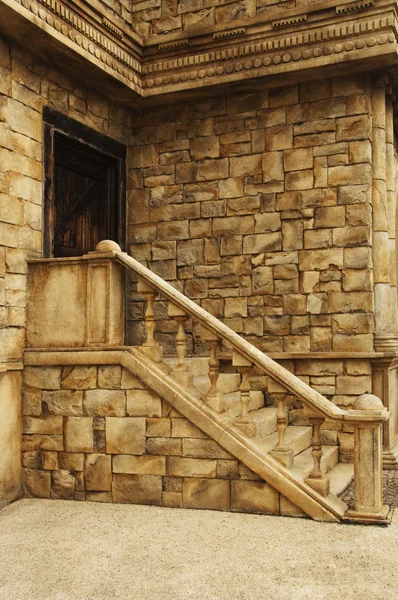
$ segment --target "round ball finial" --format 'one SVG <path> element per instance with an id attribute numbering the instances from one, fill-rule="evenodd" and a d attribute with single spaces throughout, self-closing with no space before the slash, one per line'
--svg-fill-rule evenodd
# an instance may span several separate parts
<path id="1" fill-rule="evenodd" d="M 376 396 L 372 394 L 366 393 L 359 396 L 356 400 L 353 407 L 357 410 L 383 410 L 383 404 L 381 400 Z"/>
<path id="2" fill-rule="evenodd" d="M 96 252 L 110 252 L 108 251 L 116 252 L 120 252 L 121 250 L 120 246 L 114 241 L 112 240 L 102 240 L 102 241 L 98 243 L 95 249 Z"/>

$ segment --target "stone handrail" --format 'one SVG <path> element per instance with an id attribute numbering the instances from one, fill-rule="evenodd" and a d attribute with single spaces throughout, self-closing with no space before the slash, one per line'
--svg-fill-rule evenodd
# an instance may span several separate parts
<path id="1" fill-rule="evenodd" d="M 201 324 L 220 338 L 229 343 L 236 351 L 254 364 L 299 398 L 308 408 L 325 417 L 342 421 L 385 421 L 388 417 L 388 413 L 384 410 L 361 411 L 355 410 L 342 410 L 265 354 L 232 330 L 218 319 L 199 306 L 157 275 L 126 253 L 116 250 L 112 253 L 122 265 L 134 272 L 151 287 L 160 293 L 172 303 Z"/>

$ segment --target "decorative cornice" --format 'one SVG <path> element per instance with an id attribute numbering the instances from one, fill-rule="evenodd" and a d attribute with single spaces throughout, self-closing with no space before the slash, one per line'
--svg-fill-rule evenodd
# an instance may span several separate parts
<path id="1" fill-rule="evenodd" d="M 397 23 L 395 5 L 386 0 L 362 0 L 358 2 L 334 5 L 331 0 L 326 0 L 323 14 L 319 8 L 320 3 L 316 3 L 317 11 L 310 13 L 308 4 L 305 13 L 293 9 L 282 19 L 272 19 L 259 23 L 258 18 L 254 24 L 212 32 L 198 32 L 192 36 L 174 36 L 158 44 L 141 47 L 104 15 L 96 21 L 89 15 L 85 17 L 81 4 L 71 7 L 65 3 L 73 0 L 0 0 L 0 8 L 3 3 L 17 11 L 18 3 L 36 18 L 28 18 L 28 13 L 18 10 L 21 15 L 40 27 L 60 42 L 66 37 L 65 45 L 92 61 L 132 89 L 140 96 L 150 96 L 243 79 L 248 79 L 319 67 L 379 56 L 381 66 L 384 55 L 390 55 L 390 65 L 397 52 Z M 351 17 L 351 11 L 363 11 Z"/>

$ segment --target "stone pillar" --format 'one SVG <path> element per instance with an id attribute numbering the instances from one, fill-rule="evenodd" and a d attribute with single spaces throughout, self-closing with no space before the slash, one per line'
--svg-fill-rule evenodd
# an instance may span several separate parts
<path id="1" fill-rule="evenodd" d="M 354 407 L 352 423 L 354 427 L 354 484 L 355 488 L 354 499 L 354 507 L 347 512 L 344 519 L 350 522 L 363 523 L 388 523 L 389 506 L 383 506 L 382 497 L 382 424 L 388 417 L 388 413 L 382 404 L 381 400 L 372 394 L 364 394 L 356 400 Z"/>
<path id="2" fill-rule="evenodd" d="M 395 314 L 392 319 L 392 295 L 390 283 L 390 264 L 389 211 L 387 188 L 387 146 L 386 127 L 387 121 L 386 98 L 386 81 L 383 77 L 374 81 L 372 87 L 372 124 L 373 146 L 373 171 L 372 194 L 373 216 L 373 263 L 375 314 L 375 328 L 374 345 L 376 351 L 390 352 L 398 347 L 398 340 L 395 328 Z M 390 158 L 388 158 L 389 167 L 391 167 Z M 387 138 L 390 140 L 390 131 Z M 391 183 L 389 176 L 389 187 Z"/>
<path id="3" fill-rule="evenodd" d="M 388 213 L 388 230 L 390 250 L 390 276 L 391 320 L 391 331 L 398 337 L 398 309 L 397 286 L 397 263 L 396 240 L 395 228 L 396 218 L 396 207 L 395 188 L 396 166 L 395 160 L 394 137 L 393 102 L 392 94 L 388 94 L 386 105 L 386 185 Z"/>

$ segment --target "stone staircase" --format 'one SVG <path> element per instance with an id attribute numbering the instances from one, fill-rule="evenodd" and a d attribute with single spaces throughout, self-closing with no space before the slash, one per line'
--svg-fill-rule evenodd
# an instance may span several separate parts
<path id="1" fill-rule="evenodd" d="M 241 377 L 239 373 L 220 373 L 217 382 L 217 390 L 220 397 L 218 412 L 229 422 L 250 438 L 260 452 L 266 454 L 270 453 L 277 443 L 278 439 L 277 428 L 277 407 L 265 405 L 266 398 L 263 392 L 256 390 L 250 391 L 250 401 L 246 423 L 242 423 L 238 417 L 241 411 L 240 400 L 240 393 Z M 285 442 L 293 452 L 294 458 L 293 465 L 290 470 L 294 477 L 303 483 L 313 470 L 312 437 L 313 430 L 311 426 L 293 425 L 288 425 L 285 432 Z M 323 476 L 327 475 L 330 481 L 330 495 L 337 496 L 343 493 L 353 480 L 354 474 L 354 465 L 350 463 L 339 463 L 339 446 L 322 445 L 322 455 L 320 461 L 320 468 Z M 192 376 L 192 385 L 194 390 L 200 393 L 199 397 L 205 398 L 211 387 L 209 376 L 209 361 L 207 357 L 192 357 L 184 359 Z M 170 374 L 176 358 L 164 358 Z"/>
<path id="2" fill-rule="evenodd" d="M 126 369 L 150 391 L 167 403 L 178 416 L 184 418 L 211 440 L 217 443 L 221 454 L 225 451 L 264 485 L 273 489 L 280 501 L 288 501 L 302 513 L 318 520 L 386 524 L 389 510 L 382 502 L 382 426 L 389 415 L 379 399 L 368 394 L 358 397 L 354 409 L 343 410 L 269 357 L 140 263 L 123 252 L 114 242 L 105 241 L 98 244 L 96 251 L 77 259 L 43 259 L 30 262 L 27 337 L 27 348 L 39 350 L 31 359 L 34 364 L 60 365 L 97 364 L 117 364 Z M 136 284 L 135 297 L 145 301 L 143 328 L 146 338 L 142 346 L 131 348 L 124 345 L 124 269 L 131 271 Z M 177 358 L 163 358 L 163 346 L 156 339 L 155 301 L 159 296 L 167 302 L 168 317 L 176 323 L 175 345 Z M 338 446 L 323 445 L 321 433 L 322 426 L 352 434 L 354 465 L 339 462 Z M 189 318 L 199 324 L 201 342 L 211 350 L 208 357 L 188 357 L 185 327 Z M 355 504 L 351 509 L 338 497 L 351 482 L 354 472 Z M 170 464 L 176 466 L 173 476 L 190 478 L 184 465 L 191 464 L 191 460 L 171 457 Z M 63 285 L 67 278 L 69 288 L 89 290 L 86 295 L 70 295 L 72 301 L 65 303 Z M 220 370 L 218 351 L 221 346 L 230 352 L 228 366 Z M 238 479 L 230 485 L 231 491 L 247 489 Z M 189 483 L 191 496 L 197 493 L 197 480 Z M 267 381 L 272 384 L 273 394 L 268 394 Z M 202 484 L 210 488 L 209 480 Z M 225 479 L 222 487 L 229 487 Z"/>

